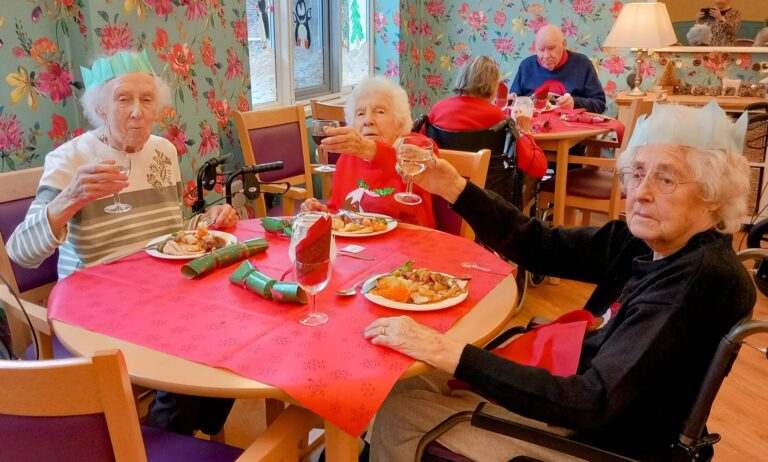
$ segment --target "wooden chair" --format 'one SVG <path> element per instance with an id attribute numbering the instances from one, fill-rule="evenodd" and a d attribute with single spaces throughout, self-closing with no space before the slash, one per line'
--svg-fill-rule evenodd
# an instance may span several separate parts
<path id="1" fill-rule="evenodd" d="M 341 126 L 346 126 L 344 106 L 321 102 L 315 99 L 311 99 L 310 102 L 313 120 L 335 120 L 339 122 Z M 312 164 L 313 174 L 320 175 L 322 188 L 321 195 L 322 199 L 327 200 L 330 196 L 333 172 L 327 172 L 315 170 L 320 164 Z M 340 154 L 329 153 L 327 161 L 331 164 L 336 164 Z"/>
<path id="2" fill-rule="evenodd" d="M 296 214 L 296 204 L 313 196 L 313 190 L 307 137 L 306 120 L 303 105 L 273 109 L 233 113 L 243 152 L 243 157 L 246 164 L 254 164 L 283 160 L 285 167 L 281 170 L 259 174 L 260 181 L 268 182 L 288 182 L 291 186 L 288 192 L 283 195 L 283 207 L 269 213 L 290 216 Z M 267 215 L 266 205 L 262 195 L 257 200 L 257 216 L 262 217 Z M 284 188 L 263 184 L 260 190 L 264 193 L 280 193 Z"/>
<path id="3" fill-rule="evenodd" d="M 631 103 L 631 118 L 623 137 L 621 145 L 604 146 L 597 142 L 587 142 L 588 156 L 569 155 L 567 163 L 582 164 L 583 168 L 568 171 L 566 191 L 564 198 L 555 198 L 554 194 L 555 184 L 555 177 L 549 178 L 541 183 L 540 196 L 542 203 L 554 203 L 561 200 L 565 201 L 565 215 L 564 223 L 569 226 L 575 225 L 575 210 L 581 211 L 581 220 L 579 224 L 585 226 L 589 224 L 591 212 L 605 213 L 610 219 L 618 219 L 620 213 L 625 206 L 619 181 L 615 171 L 617 152 L 613 158 L 595 156 L 595 153 L 602 153 L 602 148 L 609 147 L 625 149 L 634 129 L 635 124 L 640 116 L 651 112 L 653 101 L 639 98 Z"/>
<path id="4" fill-rule="evenodd" d="M 440 149 L 439 155 L 454 166 L 460 175 L 481 188 L 485 188 L 486 177 L 491 153 L 490 149 L 482 149 L 476 152 L 460 151 L 445 149 Z M 457 214 L 450 209 L 447 202 L 441 197 L 433 196 L 433 212 L 435 216 L 437 229 L 461 236 L 474 241 L 475 234 L 471 227 Z"/>
<path id="5" fill-rule="evenodd" d="M 0 380 L 3 384 L 3 392 L 0 396 L 0 429 L 4 435 L 3 460 L 85 460 L 94 461 L 109 460 L 139 462 L 148 460 L 235 461 L 243 450 L 217 443 L 140 426 L 122 353 L 116 350 L 98 353 L 92 358 L 79 358 L 39 361 L 0 361 Z"/>
<path id="6" fill-rule="evenodd" d="M 40 347 L 40 358 L 70 357 L 64 348 L 52 340 L 53 333 L 47 319 L 47 310 L 43 304 L 58 278 L 57 269 L 58 251 L 35 269 L 22 268 L 9 259 L 5 244 L 17 225 L 23 221 L 27 211 L 36 194 L 37 189 L 44 167 L 39 167 L 0 174 L 0 218 L 0 274 L 7 280 L 10 287 L 0 283 L 0 307 L 6 312 L 13 342 L 12 351 L 19 357 L 34 358 L 34 351 L 26 351 L 33 341 L 24 311 L 11 293 L 11 289 L 19 295 L 32 325 L 37 335 L 37 341 Z"/>
<path id="7" fill-rule="evenodd" d="M 313 119 L 332 120 L 338 121 L 342 124 L 346 124 L 345 115 L 343 106 L 321 102 L 315 99 L 311 99 L 310 103 Z"/>

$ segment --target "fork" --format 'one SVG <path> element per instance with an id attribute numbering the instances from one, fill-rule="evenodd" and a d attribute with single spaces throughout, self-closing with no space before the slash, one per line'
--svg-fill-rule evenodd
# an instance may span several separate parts
<path id="1" fill-rule="evenodd" d="M 342 209 L 340 209 L 338 214 L 346 216 L 351 222 L 355 224 L 362 225 L 362 221 L 357 217 L 355 216 L 350 212 L 346 210 Z"/>
<path id="2" fill-rule="evenodd" d="M 463 262 L 462 261 L 461 266 L 465 268 L 470 268 L 493 274 L 506 275 L 503 273 L 497 272 L 485 267 L 481 266 L 476 263 L 472 262 Z"/>

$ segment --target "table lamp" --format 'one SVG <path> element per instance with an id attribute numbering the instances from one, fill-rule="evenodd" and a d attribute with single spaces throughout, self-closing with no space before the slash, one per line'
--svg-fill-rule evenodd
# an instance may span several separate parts
<path id="1" fill-rule="evenodd" d="M 636 48 L 635 75 L 634 86 L 627 96 L 642 96 L 646 94 L 639 87 L 641 81 L 639 69 L 641 61 L 641 54 L 644 50 L 664 47 L 674 44 L 677 40 L 666 6 L 662 3 L 653 1 L 646 3 L 625 3 L 603 44 L 604 47 L 628 48 Z"/>

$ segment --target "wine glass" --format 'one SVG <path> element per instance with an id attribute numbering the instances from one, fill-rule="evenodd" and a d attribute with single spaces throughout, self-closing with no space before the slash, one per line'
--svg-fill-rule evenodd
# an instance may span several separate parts
<path id="1" fill-rule="evenodd" d="M 122 173 L 130 177 L 131 165 L 131 156 L 127 153 L 123 151 L 118 151 L 114 149 L 109 149 L 108 153 L 99 156 L 101 160 L 115 160 L 115 165 L 120 171 Z M 124 213 L 129 211 L 132 209 L 132 205 L 123 203 L 121 201 L 119 191 L 113 195 L 113 203 L 104 208 L 105 213 L 115 214 Z"/>
<path id="2" fill-rule="evenodd" d="M 542 116 L 541 115 L 545 108 L 546 109 L 548 103 L 548 99 L 546 95 L 542 98 L 538 97 L 534 97 L 533 107 L 535 111 L 536 111 L 538 116 Z"/>
<path id="3" fill-rule="evenodd" d="M 522 115 L 532 118 L 534 109 L 533 101 L 530 97 L 524 96 L 518 96 L 515 100 L 513 107 L 513 114 L 517 114 L 517 111 L 520 111 Z"/>
<path id="4" fill-rule="evenodd" d="M 412 192 L 412 177 L 421 173 L 426 169 L 427 162 L 433 158 L 433 146 L 431 141 L 427 138 L 420 136 L 404 136 L 398 140 L 396 149 L 397 153 L 397 160 L 400 171 L 407 177 L 406 186 L 406 192 L 397 193 L 394 197 L 397 202 L 408 205 L 416 205 L 422 202 L 422 198 Z"/>
<path id="5" fill-rule="evenodd" d="M 331 214 L 326 212 L 305 212 L 297 215 L 293 220 L 291 242 L 289 248 L 289 257 L 293 264 L 293 272 L 297 283 L 306 292 L 310 294 L 310 308 L 308 314 L 298 321 L 303 325 L 314 326 L 325 324 L 328 320 L 328 314 L 317 312 L 315 299 L 316 293 L 324 289 L 327 285 L 330 279 L 335 248 L 331 225 L 333 218 Z"/>
<path id="6" fill-rule="evenodd" d="M 322 140 L 328 136 L 325 132 L 325 127 L 339 127 L 340 123 L 335 120 L 314 120 L 313 118 L 311 125 L 311 135 L 317 146 L 317 150 L 316 152 L 318 161 L 320 165 L 316 167 L 316 171 L 323 172 L 334 172 L 336 168 L 332 165 L 329 165 L 327 160 L 328 154 L 321 146 Z"/>

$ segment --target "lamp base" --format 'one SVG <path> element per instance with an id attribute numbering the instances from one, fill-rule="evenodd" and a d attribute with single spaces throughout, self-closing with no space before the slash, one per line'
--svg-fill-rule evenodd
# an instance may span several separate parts
<path id="1" fill-rule="evenodd" d="M 645 96 L 646 94 L 646 92 L 642 91 L 640 88 L 636 87 L 629 91 L 630 92 L 625 93 L 625 95 L 630 96 Z"/>
<path id="2" fill-rule="evenodd" d="M 644 96 L 646 93 L 640 89 L 640 84 L 642 83 L 642 79 L 640 75 L 641 57 L 643 49 L 637 49 L 636 53 L 636 57 L 634 71 L 634 85 L 632 85 L 632 90 L 626 94 L 629 96 Z"/>

